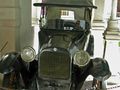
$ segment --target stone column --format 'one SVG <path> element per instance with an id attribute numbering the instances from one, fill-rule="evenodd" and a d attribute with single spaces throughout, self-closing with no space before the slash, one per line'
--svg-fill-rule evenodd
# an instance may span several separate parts
<path id="1" fill-rule="evenodd" d="M 20 24 L 20 29 L 21 30 L 17 31 L 16 35 L 17 33 L 17 42 L 16 40 L 17 44 L 17 50 L 20 51 L 22 51 L 20 50 L 27 46 L 31 46 L 32 47 L 33 46 L 34 32 L 32 29 L 31 20 L 31 9 L 32 5 L 31 7 L 32 3 L 31 5 L 31 0 L 19 0 L 20 4 L 20 10 L 21 8 L 20 13 L 20 19 L 21 23 Z"/>
<path id="2" fill-rule="evenodd" d="M 104 52 L 103 54 L 104 48 L 104 43 L 103 34 L 106 29 L 107 14 L 106 16 L 104 15 L 108 13 L 105 12 L 105 10 L 106 4 L 104 4 L 108 1 L 105 0 L 95 0 L 95 4 L 97 7 L 96 11 L 95 9 L 94 12 L 94 17 L 92 25 L 92 33 L 94 36 L 95 41 L 94 39 L 95 43 L 95 49 L 94 54 L 95 52 L 95 57 L 101 57 L 102 59 Z M 97 81 L 95 78 L 95 81 L 99 82 L 100 86 L 99 89 L 102 90 L 107 90 L 106 87 L 106 81 Z M 110 2 L 112 0 L 109 1 Z"/>
<path id="3" fill-rule="evenodd" d="M 94 15 L 92 25 L 92 30 L 105 30 L 105 22 L 103 21 L 104 17 L 104 10 L 105 4 L 105 0 L 95 0 L 94 2 L 97 7 L 97 9 L 95 9 L 93 15 Z"/>
<path id="4" fill-rule="evenodd" d="M 120 29 L 118 23 L 117 16 L 116 18 L 117 10 L 117 4 L 118 0 L 112 0 L 112 6 L 110 19 L 108 21 L 108 25 L 106 31 L 104 33 L 104 38 L 108 40 L 119 40 L 120 39 L 120 35 L 118 34 L 120 34 L 120 30 L 118 29 Z"/>
<path id="5" fill-rule="evenodd" d="M 93 18 L 92 26 L 92 30 L 91 31 L 94 36 L 94 44 L 95 42 L 94 51 L 94 56 L 97 57 L 102 57 L 103 55 L 104 44 L 103 41 L 104 43 L 103 38 L 103 34 L 106 27 L 104 20 L 105 16 L 104 18 L 104 10 L 105 4 L 105 0 L 93 0 L 93 1 L 95 5 L 96 7 L 97 5 L 97 9 L 93 9 L 93 14 L 92 18 Z"/>

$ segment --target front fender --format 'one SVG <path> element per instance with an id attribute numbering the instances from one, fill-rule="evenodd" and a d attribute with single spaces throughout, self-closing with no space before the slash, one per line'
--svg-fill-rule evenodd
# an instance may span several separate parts
<path id="1" fill-rule="evenodd" d="M 111 74 L 108 62 L 105 60 L 101 58 L 96 58 L 92 60 L 92 63 L 93 65 L 90 71 L 90 73 L 96 80 L 103 81 L 107 79 L 111 76 Z"/>
<path id="2" fill-rule="evenodd" d="M 8 53 L 4 55 L 3 55 L 0 61 L 0 73 L 1 73 L 5 74 L 13 71 L 14 69 L 14 63 L 16 62 L 17 58 L 19 55 L 19 53 L 13 52 L 9 53 Z"/>

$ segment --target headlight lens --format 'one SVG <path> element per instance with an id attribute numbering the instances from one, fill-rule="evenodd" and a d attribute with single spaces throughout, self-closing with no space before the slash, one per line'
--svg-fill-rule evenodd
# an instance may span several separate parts
<path id="1" fill-rule="evenodd" d="M 36 55 L 36 54 L 35 50 L 31 47 L 26 47 L 22 50 L 21 54 L 21 58 L 26 62 L 30 62 L 34 60 Z"/>
<path id="2" fill-rule="evenodd" d="M 74 63 L 73 61 L 74 64 L 79 66 L 80 67 L 86 66 L 90 61 L 90 55 L 85 51 L 81 50 L 81 51 L 76 52 L 74 56 Z"/>

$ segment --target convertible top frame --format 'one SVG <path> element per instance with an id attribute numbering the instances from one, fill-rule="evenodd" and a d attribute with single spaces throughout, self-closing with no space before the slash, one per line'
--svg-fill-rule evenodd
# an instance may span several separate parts
<path id="1" fill-rule="evenodd" d="M 61 4 L 55 3 L 57 4 L 53 3 L 34 3 L 34 6 L 38 6 L 43 7 L 44 6 L 57 7 L 65 7 L 78 8 L 85 7 L 89 7 L 97 9 L 97 7 L 95 6 L 84 5 L 80 5 L 70 4 Z"/>

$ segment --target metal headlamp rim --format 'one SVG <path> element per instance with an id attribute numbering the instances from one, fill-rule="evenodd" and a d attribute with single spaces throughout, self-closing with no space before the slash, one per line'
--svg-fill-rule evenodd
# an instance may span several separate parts
<path id="1" fill-rule="evenodd" d="M 75 56 L 76 58 L 76 53 L 82 52 L 86 52 L 86 54 L 87 54 L 89 58 L 88 62 L 83 65 L 79 65 L 77 66 L 83 67 L 87 65 L 88 65 L 88 64 L 90 61 L 90 57 L 89 53 L 83 50 L 79 50 L 81 51 L 78 51 L 74 54 L 73 59 L 76 60 Z"/>
<path id="2" fill-rule="evenodd" d="M 21 53 L 20 54 L 22 59 L 23 59 L 22 56 L 22 52 L 26 49 L 31 49 L 34 55 L 33 59 L 29 60 L 31 61 L 25 60 L 23 60 L 27 62 L 31 62 L 35 59 L 36 53 L 36 52 L 34 48 L 30 46 L 25 46 L 21 51 Z"/>

